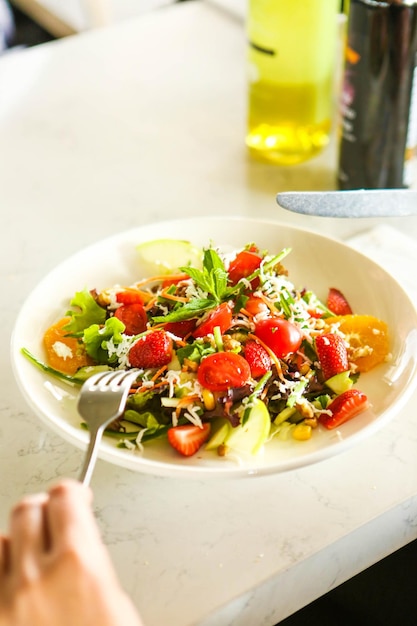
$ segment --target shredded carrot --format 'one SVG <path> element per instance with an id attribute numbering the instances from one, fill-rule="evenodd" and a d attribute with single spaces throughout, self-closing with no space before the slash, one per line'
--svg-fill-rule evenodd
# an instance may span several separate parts
<path id="1" fill-rule="evenodd" d="M 266 305 L 275 316 L 278 315 L 278 311 L 274 304 L 265 294 L 261 293 L 259 296 Z"/>
<path id="2" fill-rule="evenodd" d="M 157 371 L 151 379 L 153 382 L 158 379 L 167 368 L 166 364 Z"/>
<path id="3" fill-rule="evenodd" d="M 193 403 L 195 401 L 200 399 L 198 395 L 194 394 L 189 396 L 185 396 L 179 400 L 179 402 L 175 410 L 177 417 L 183 407 Z"/>
<path id="4" fill-rule="evenodd" d="M 136 391 L 140 393 L 146 392 L 146 391 L 151 389 L 152 390 L 168 385 L 169 385 L 169 382 L 166 380 L 164 380 L 160 382 L 155 384 L 150 387 L 144 385 L 137 389 Z"/>
<path id="5" fill-rule="evenodd" d="M 153 306 L 154 305 L 158 298 L 157 296 L 152 296 L 144 307 L 146 311 L 150 310 Z"/>
<path id="6" fill-rule="evenodd" d="M 179 338 L 174 340 L 176 345 L 182 347 L 186 346 L 187 344 L 187 342 Z"/>
<path id="7" fill-rule="evenodd" d="M 169 300 L 173 300 L 173 301 L 186 303 L 189 302 L 189 298 L 185 297 L 176 296 L 168 292 L 169 287 L 168 289 L 163 290 L 160 295 L 162 297 Z"/>
<path id="8" fill-rule="evenodd" d="M 244 308 L 241 308 L 239 312 L 244 314 L 244 315 L 250 319 L 253 319 L 253 315 L 248 311 Z"/>
<path id="9" fill-rule="evenodd" d="M 271 359 L 276 366 L 277 367 L 278 375 L 279 375 L 281 379 L 283 379 L 282 368 L 281 364 L 278 358 L 272 350 L 261 340 L 255 335 L 249 332 L 248 337 L 249 338 L 253 340 L 254 340 L 260 344 L 268 353 Z"/>
<path id="10" fill-rule="evenodd" d="M 124 292 L 126 292 L 139 295 L 143 302 L 144 303 L 150 302 L 148 301 L 153 298 L 152 294 L 146 291 L 141 290 L 135 287 L 127 286 L 122 286 L 121 289 Z"/>

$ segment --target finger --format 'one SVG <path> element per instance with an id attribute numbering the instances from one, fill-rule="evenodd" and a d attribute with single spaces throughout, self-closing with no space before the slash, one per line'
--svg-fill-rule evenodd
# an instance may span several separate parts
<path id="1" fill-rule="evenodd" d="M 1 577 L 8 573 L 10 564 L 9 561 L 9 540 L 5 535 L 0 535 L 0 581 Z"/>
<path id="2" fill-rule="evenodd" d="M 46 506 L 46 517 L 50 543 L 53 550 L 58 551 L 81 546 L 92 540 L 97 542 L 98 532 L 91 507 L 92 495 L 90 489 L 75 481 L 65 480 L 50 489 L 48 502 Z"/>
<path id="3" fill-rule="evenodd" d="M 41 555 L 45 550 L 45 529 L 44 506 L 47 498 L 46 494 L 38 494 L 31 496 L 24 497 L 12 510 L 10 520 L 9 559 L 9 565 L 10 571 L 19 577 L 26 579 L 31 579 L 36 576 L 39 569 Z"/>

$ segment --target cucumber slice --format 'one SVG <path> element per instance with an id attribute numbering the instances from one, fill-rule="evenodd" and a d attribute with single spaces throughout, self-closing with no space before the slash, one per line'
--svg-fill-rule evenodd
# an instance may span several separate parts
<path id="1" fill-rule="evenodd" d="M 136 248 L 139 258 L 144 267 L 145 271 L 151 275 L 168 275 L 177 272 L 180 267 L 189 265 L 193 267 L 201 268 L 202 264 L 203 252 L 188 241 L 172 239 L 160 239 L 146 242 L 139 244 Z"/>
<path id="2" fill-rule="evenodd" d="M 328 387 L 338 395 L 339 395 L 352 387 L 353 383 L 352 379 L 350 377 L 350 371 L 346 371 L 335 375 L 329 379 L 325 383 L 327 387 Z"/>
<path id="3" fill-rule="evenodd" d="M 255 455 L 259 452 L 269 436 L 271 425 L 270 415 L 266 406 L 259 398 L 254 401 L 247 420 L 245 424 L 231 429 L 230 435 L 226 439 L 224 443 L 233 450 L 242 452 L 246 452 Z"/>

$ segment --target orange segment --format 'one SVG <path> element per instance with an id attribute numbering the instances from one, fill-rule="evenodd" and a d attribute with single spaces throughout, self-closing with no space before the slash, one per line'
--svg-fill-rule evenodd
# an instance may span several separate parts
<path id="1" fill-rule="evenodd" d="M 47 355 L 48 363 L 52 368 L 69 375 L 73 375 L 81 367 L 92 364 L 84 350 L 82 346 L 76 338 L 67 336 L 68 331 L 62 329 L 70 321 L 70 317 L 65 317 L 47 329 L 44 335 L 44 344 Z"/>
<path id="2" fill-rule="evenodd" d="M 348 357 L 350 362 L 354 363 L 357 367 L 359 372 L 366 372 L 385 360 L 388 356 L 390 350 L 387 324 L 381 320 L 371 315 L 360 315 L 353 314 L 342 316 L 335 316 L 326 319 L 326 324 L 330 325 L 337 324 L 339 329 L 343 334 L 348 344 Z"/>

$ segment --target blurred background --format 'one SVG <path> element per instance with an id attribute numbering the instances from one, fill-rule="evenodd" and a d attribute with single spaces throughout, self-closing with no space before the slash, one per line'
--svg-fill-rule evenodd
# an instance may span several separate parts
<path id="1" fill-rule="evenodd" d="M 94 28 L 129 19 L 143 13 L 176 3 L 190 0 L 38 0 L 0 0 L 0 32 L 2 36 L 0 40 L 0 52 L 17 47 L 29 47 L 50 41 L 59 38 L 76 34 Z M 218 0 L 219 4 L 224 3 L 243 15 L 246 4 L 246 0 Z"/>

